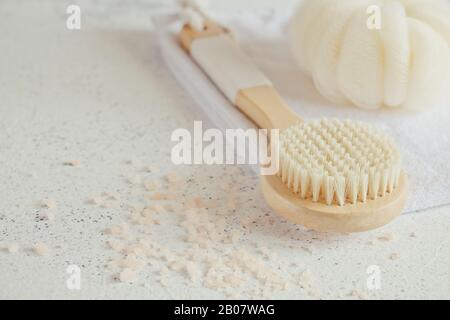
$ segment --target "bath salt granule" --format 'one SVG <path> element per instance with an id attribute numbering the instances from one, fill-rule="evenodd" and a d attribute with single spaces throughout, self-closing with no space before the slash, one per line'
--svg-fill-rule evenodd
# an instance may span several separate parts
<path id="1" fill-rule="evenodd" d="M 184 267 L 185 271 L 191 281 L 194 282 L 201 277 L 201 272 L 198 266 L 194 263 L 190 261 L 187 261 Z"/>
<path id="2" fill-rule="evenodd" d="M 12 254 L 16 253 L 18 252 L 20 248 L 18 244 L 14 243 L 12 243 L 7 246 L 7 251 Z"/>
<path id="3" fill-rule="evenodd" d="M 41 242 L 39 242 L 34 245 L 33 249 L 36 254 L 40 256 L 44 256 L 48 254 L 49 253 L 49 249 L 47 245 Z"/>
<path id="4" fill-rule="evenodd" d="M 312 272 L 308 269 L 306 269 L 306 270 L 301 273 L 300 273 L 298 281 L 299 286 L 306 289 L 311 287 L 314 281 L 314 277 Z"/>
<path id="5" fill-rule="evenodd" d="M 121 236 L 127 235 L 129 230 L 129 228 L 128 224 L 124 223 L 122 223 L 122 224 L 114 226 L 109 229 L 109 233 L 112 235 Z"/>

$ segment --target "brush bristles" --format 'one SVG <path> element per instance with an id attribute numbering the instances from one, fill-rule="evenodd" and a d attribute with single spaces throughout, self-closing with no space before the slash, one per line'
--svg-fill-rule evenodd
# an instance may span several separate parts
<path id="1" fill-rule="evenodd" d="M 306 123 L 301 123 L 291 127 L 282 132 L 280 138 L 280 168 L 279 175 L 284 183 L 295 193 L 303 199 L 310 199 L 315 202 L 323 202 L 328 205 L 337 204 L 342 206 L 347 203 L 354 204 L 384 196 L 394 190 L 397 186 L 401 172 L 401 157 L 392 140 L 384 134 L 376 130 L 368 124 L 348 120 L 325 119 Z"/>

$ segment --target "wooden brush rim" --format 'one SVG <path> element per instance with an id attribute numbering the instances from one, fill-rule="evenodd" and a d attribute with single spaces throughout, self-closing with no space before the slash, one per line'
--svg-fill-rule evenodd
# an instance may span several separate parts
<path id="1" fill-rule="evenodd" d="M 387 194 L 374 200 L 368 200 L 364 203 L 360 202 L 356 204 L 347 204 L 343 206 L 333 205 L 327 205 L 323 203 L 302 199 L 285 185 L 278 176 L 262 176 L 262 190 L 265 198 L 268 203 L 278 214 L 295 223 L 300 224 L 310 229 L 326 232 L 337 232 L 348 233 L 365 231 L 377 228 L 388 223 L 400 215 L 407 199 L 408 191 L 408 177 L 403 171 L 399 180 L 399 184 L 392 193 Z"/>

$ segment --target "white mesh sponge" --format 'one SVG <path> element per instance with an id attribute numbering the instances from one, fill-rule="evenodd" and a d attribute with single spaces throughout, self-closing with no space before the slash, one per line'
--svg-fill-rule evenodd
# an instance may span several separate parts
<path id="1" fill-rule="evenodd" d="M 304 0 L 292 20 L 290 28 L 290 40 L 293 53 L 301 68 L 313 78 L 316 87 L 321 94 L 331 101 L 339 103 L 351 103 L 361 108 L 372 109 L 383 107 L 401 107 L 413 109 L 422 109 L 450 101 L 450 92 L 448 88 L 450 80 L 450 1 L 446 0 Z"/>

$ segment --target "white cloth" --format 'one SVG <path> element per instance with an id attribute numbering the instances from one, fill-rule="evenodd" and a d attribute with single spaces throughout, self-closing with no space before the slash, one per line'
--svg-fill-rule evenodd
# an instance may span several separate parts
<path id="1" fill-rule="evenodd" d="M 410 194 L 405 212 L 419 211 L 430 208 L 450 204 L 450 106 L 444 106 L 419 113 L 413 113 L 402 110 L 382 110 L 370 111 L 348 106 L 340 106 L 330 103 L 318 94 L 311 80 L 300 72 L 292 59 L 284 34 L 284 28 L 289 17 L 288 10 L 280 12 L 270 11 L 263 14 L 247 14 L 236 17 L 217 17 L 220 21 L 232 29 L 241 46 L 264 72 L 292 108 L 305 120 L 326 117 L 332 117 L 358 119 L 374 124 L 387 132 L 396 142 L 403 156 L 405 169 L 410 179 Z M 245 128 L 256 126 L 229 103 L 191 59 L 179 46 L 174 31 L 179 29 L 179 23 L 159 20 L 157 24 L 159 29 L 159 39 L 163 56 L 176 77 L 196 100 L 199 106 L 218 128 Z"/>

